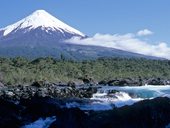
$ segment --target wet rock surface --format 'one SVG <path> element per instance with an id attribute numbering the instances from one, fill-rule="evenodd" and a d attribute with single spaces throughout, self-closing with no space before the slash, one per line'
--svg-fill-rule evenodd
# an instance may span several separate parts
<path id="1" fill-rule="evenodd" d="M 144 78 L 138 77 L 140 78 L 125 78 L 113 79 L 106 82 L 107 81 L 101 81 L 98 83 L 111 86 L 141 86 L 146 84 L 149 85 L 170 85 L 170 80 L 166 79 L 156 78 Z"/>
<path id="2" fill-rule="evenodd" d="M 89 118 L 89 120 L 87 120 L 88 127 L 94 127 L 101 128 L 105 127 L 112 128 L 155 128 L 163 128 L 167 125 L 169 124 L 170 120 L 170 111 L 169 113 L 170 107 L 170 99 L 168 98 L 157 98 L 150 100 L 146 100 L 133 104 L 135 105 L 129 106 L 125 106 L 120 108 L 116 108 L 116 109 L 103 112 L 92 112 Z"/>
<path id="3" fill-rule="evenodd" d="M 170 99 L 165 97 L 152 99 L 153 100 L 146 100 L 138 102 L 130 106 L 126 106 L 118 108 L 115 107 L 111 110 L 100 111 L 84 110 L 80 110 L 79 108 L 71 107 L 64 107 L 70 102 L 80 102 L 85 103 L 87 99 L 92 97 L 93 94 L 97 92 L 101 85 L 96 85 L 86 84 L 78 85 L 73 82 L 66 84 L 60 84 L 45 82 L 34 82 L 33 84 L 29 85 L 6 86 L 4 85 L 0 87 L 0 128 L 19 128 L 25 125 L 29 125 L 30 123 L 34 122 L 40 118 L 44 119 L 48 117 L 56 117 L 56 120 L 48 127 L 53 128 L 102 128 L 104 127 L 109 128 L 160 128 L 164 127 L 170 123 Z M 111 81 L 106 85 L 115 86 L 116 81 L 118 84 L 116 85 L 122 84 L 125 86 L 129 84 L 132 85 L 131 81 L 135 81 L 130 79 L 122 80 Z M 161 81 L 161 79 L 150 79 L 149 81 L 157 85 L 157 83 Z M 111 95 L 117 92 L 116 90 L 113 90 L 107 94 Z M 103 82 L 106 83 L 106 81 Z"/>
<path id="4" fill-rule="evenodd" d="M 60 98 L 67 98 L 71 97 L 76 98 L 88 98 L 92 97 L 93 94 L 97 92 L 97 87 L 95 86 L 87 86 L 89 85 L 84 86 L 80 86 L 74 87 L 77 86 L 73 83 L 69 83 L 68 85 L 64 85 L 48 83 L 43 84 L 38 82 L 35 82 L 31 85 L 21 85 L 4 87 L 0 88 L 0 96 L 7 99 L 16 100 L 25 99 L 29 99 L 35 96 L 38 97 L 43 97 Z"/>
<path id="5" fill-rule="evenodd" d="M 61 107 L 62 101 L 57 99 L 49 98 L 43 98 L 33 97 L 35 98 L 24 100 L 26 99 L 22 99 L 18 104 L 4 99 L 0 99 L 0 128 L 19 128 L 25 125 L 27 125 L 39 119 L 40 118 L 44 119 L 47 117 L 56 117 L 56 120 L 48 127 L 53 128 L 59 128 L 57 127 L 66 128 L 101 128 L 105 127 L 110 128 L 137 128 L 135 127 L 142 128 L 162 128 L 169 124 L 170 120 L 170 98 L 158 98 L 150 100 L 141 101 L 131 106 L 126 106 L 107 111 L 83 111 L 77 108 L 69 108 L 71 109 Z"/>
<path id="6" fill-rule="evenodd" d="M 9 99 L 16 100 L 25 99 L 29 99 L 35 96 L 40 97 L 62 98 L 66 98 L 70 97 L 77 98 L 88 98 L 92 97 L 93 94 L 97 92 L 97 87 L 98 89 L 101 85 L 104 86 L 141 86 L 146 84 L 149 85 L 170 85 L 170 80 L 160 79 L 162 78 L 157 78 L 143 79 L 139 77 L 140 78 L 127 78 L 121 79 L 123 78 L 109 80 L 109 81 L 104 80 L 97 83 L 97 82 L 88 81 L 88 83 L 86 80 L 80 85 L 76 84 L 76 83 L 71 81 L 67 83 L 50 83 L 47 81 L 39 81 L 35 82 L 30 85 L 23 85 L 7 86 L 0 82 L 0 96 Z M 91 78 L 87 78 L 85 79 L 90 79 Z"/>

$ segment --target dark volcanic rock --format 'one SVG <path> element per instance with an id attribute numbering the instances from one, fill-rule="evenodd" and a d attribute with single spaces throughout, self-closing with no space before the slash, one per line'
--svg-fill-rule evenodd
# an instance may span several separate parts
<path id="1" fill-rule="evenodd" d="M 21 122 L 19 113 L 22 109 L 22 107 L 13 103 L 14 102 L 5 101 L 7 100 L 0 99 L 0 128 L 19 128 L 19 127 L 21 124 Z"/>
<path id="2" fill-rule="evenodd" d="M 54 116 L 58 119 L 49 127 L 52 128 L 56 128 L 61 127 L 66 128 L 70 128 L 70 126 L 74 128 L 78 128 L 82 126 L 83 126 L 85 117 L 86 115 L 84 112 L 77 108 L 73 108 L 69 109 L 60 107 L 63 103 L 65 101 L 49 98 L 41 98 L 35 97 L 30 100 L 22 100 L 20 101 L 20 105 L 24 106 L 26 108 L 19 113 L 22 118 L 21 123 L 19 124 L 23 125 L 28 124 L 35 121 L 41 117 L 41 118 L 52 117 Z"/>
<path id="3" fill-rule="evenodd" d="M 59 115 L 58 116 L 58 120 L 53 123 L 50 127 L 51 128 L 85 128 L 84 123 L 85 125 L 85 120 L 87 117 L 87 116 L 84 112 L 77 108 L 72 108 L 70 109 L 65 109 L 61 110 Z"/>
<path id="4" fill-rule="evenodd" d="M 83 81 L 84 84 L 96 85 L 97 83 L 93 78 L 88 76 L 87 74 L 85 77 L 80 77 L 79 79 Z"/>
<path id="5" fill-rule="evenodd" d="M 68 86 L 72 87 L 73 88 L 77 87 L 76 86 L 76 83 L 71 81 L 69 81 L 67 85 Z"/>
<path id="6" fill-rule="evenodd" d="M 0 83 L 0 88 L 3 88 L 4 86 L 4 85 L 1 81 Z"/>
<path id="7" fill-rule="evenodd" d="M 44 86 L 44 82 L 42 81 L 38 81 L 34 82 L 31 86 L 38 87 L 43 87 Z"/>
<path id="8" fill-rule="evenodd" d="M 168 84 L 166 80 L 162 80 L 161 78 L 151 78 L 153 79 L 148 79 L 147 82 L 148 85 L 164 85 Z"/>
<path id="9" fill-rule="evenodd" d="M 60 111 L 60 105 L 59 107 L 60 102 L 61 101 L 50 98 L 46 98 L 48 97 L 44 98 L 35 97 L 31 98 L 33 99 L 27 100 L 24 99 L 20 101 L 20 105 L 27 107 L 21 112 L 21 115 L 24 117 L 23 120 L 28 121 L 32 121 L 36 120 L 41 117 L 48 117 L 52 116 L 56 114 L 56 112 Z"/>
<path id="10" fill-rule="evenodd" d="M 149 78 L 143 78 L 140 77 L 136 78 L 124 78 L 114 79 L 107 82 L 108 85 L 111 86 L 141 86 L 146 84 L 151 85 L 170 85 L 170 80 L 158 78 L 153 78 L 147 79 Z M 106 83 L 102 81 L 99 83 L 104 84 Z"/>
<path id="11" fill-rule="evenodd" d="M 0 88 L 0 96 L 4 98 L 5 99 L 15 100 L 26 99 L 30 99 L 35 96 L 39 97 L 43 97 L 62 98 L 67 98 L 71 97 L 78 98 L 88 98 L 92 97 L 93 94 L 97 92 L 97 89 L 101 86 L 96 86 L 96 83 L 90 83 L 94 80 L 91 81 L 87 80 L 88 82 L 87 81 L 88 84 L 77 85 L 75 82 L 70 82 L 67 84 L 58 84 L 50 83 L 46 81 L 41 81 L 35 82 L 29 86 L 29 85 L 8 86 L 3 86 L 3 84 Z M 155 79 L 156 78 L 150 79 L 143 79 L 139 77 L 139 78 L 114 79 L 107 82 L 105 81 L 98 82 L 103 85 L 116 86 L 140 86 L 145 84 L 156 85 L 166 85 L 170 84 L 168 80 L 164 80 L 159 78 Z"/>
<path id="12" fill-rule="evenodd" d="M 131 106 L 126 106 L 119 108 L 114 108 L 113 110 L 105 111 L 100 111 L 96 112 L 94 111 L 90 111 L 84 112 L 77 108 L 73 108 L 69 109 L 61 107 L 66 100 L 62 99 L 44 98 L 34 97 L 31 99 L 21 99 L 18 104 L 2 99 L 0 99 L 0 128 L 18 128 L 27 124 L 29 124 L 41 118 L 51 117 L 56 116 L 56 121 L 51 124 L 50 128 L 56 128 L 60 127 L 65 128 L 103 128 L 103 127 L 110 128 L 162 128 L 170 123 L 170 98 L 158 98 L 150 100 L 141 101 Z"/>
<path id="13" fill-rule="evenodd" d="M 170 99 L 168 98 L 158 98 L 151 100 L 147 100 L 136 103 L 134 105 L 130 106 L 126 106 L 112 110 L 101 112 L 95 112 L 91 114 L 88 118 L 87 122 L 87 127 L 100 128 L 106 127 L 109 128 L 154 128 L 163 128 L 170 123 Z"/>
<path id="14" fill-rule="evenodd" d="M 94 93 L 97 93 L 97 88 L 95 87 L 90 87 L 85 91 L 87 92 L 83 94 L 85 94 L 84 97 L 89 98 L 91 98 Z"/>
<path id="15" fill-rule="evenodd" d="M 106 85 L 108 82 L 105 80 L 101 80 L 103 81 L 99 81 L 98 84 L 101 85 Z"/>
<path id="16" fill-rule="evenodd" d="M 36 118 L 33 119 L 39 118 L 35 115 L 38 115 L 42 117 L 55 116 L 57 117 L 57 120 L 49 127 L 52 128 L 60 127 L 67 128 L 80 128 L 78 127 L 87 128 L 101 128 L 105 127 L 112 128 L 124 128 L 122 127 L 129 128 L 161 128 L 167 126 L 170 121 L 170 99 L 168 98 L 157 98 L 155 99 L 142 101 L 131 106 L 125 106 L 120 108 L 116 108 L 112 110 L 106 111 L 95 112 L 91 111 L 88 112 L 88 115 L 84 112 L 80 110 L 75 108 L 70 109 L 62 108 L 64 109 L 56 108 L 54 101 L 50 102 L 46 102 L 49 100 L 42 101 L 42 99 L 37 100 L 36 98 L 35 102 L 31 101 L 30 104 L 25 106 L 30 106 L 27 110 L 28 115 L 33 114 Z M 45 107 L 49 105 L 49 108 Z"/>
<path id="17" fill-rule="evenodd" d="M 142 82 L 140 78 L 139 79 L 129 78 L 125 78 L 123 79 L 115 79 L 108 81 L 108 83 L 107 84 L 111 86 L 142 86 Z"/>
<path id="18" fill-rule="evenodd" d="M 57 85 L 49 83 L 43 83 L 43 85 L 42 86 L 39 82 L 35 82 L 30 86 L 26 85 L 10 86 L 6 87 L 2 89 L 0 89 L 0 96 L 4 98 L 4 99 L 8 99 L 16 101 L 22 99 L 30 99 L 35 96 L 38 97 L 43 97 L 60 98 L 68 98 L 72 97 L 77 98 L 91 98 L 93 94 L 97 92 L 97 88 L 98 87 L 94 86 L 95 87 L 86 85 L 84 86 L 75 86 L 75 83 L 70 82 L 68 85 Z"/>
<path id="19" fill-rule="evenodd" d="M 49 93 L 47 88 L 40 88 L 36 91 L 35 96 L 40 97 L 44 97 L 49 96 Z"/>

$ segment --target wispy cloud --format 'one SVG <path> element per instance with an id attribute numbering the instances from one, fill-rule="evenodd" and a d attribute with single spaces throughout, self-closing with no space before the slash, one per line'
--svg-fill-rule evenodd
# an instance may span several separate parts
<path id="1" fill-rule="evenodd" d="M 165 42 L 159 42 L 155 45 L 152 44 L 154 43 L 150 43 L 139 38 L 138 37 L 136 34 L 130 33 L 122 35 L 117 34 L 113 35 L 109 34 L 98 34 L 100 33 L 96 34 L 92 37 L 87 38 L 85 39 L 81 39 L 77 37 L 72 38 L 72 39 L 66 41 L 68 42 L 76 44 L 87 45 L 93 45 L 98 46 L 109 47 L 118 49 L 142 54 L 152 56 L 161 57 L 165 58 L 170 59 L 170 49 Z"/>
<path id="2" fill-rule="evenodd" d="M 143 36 L 152 35 L 153 33 L 153 32 L 147 29 L 143 29 L 145 30 L 141 30 L 137 32 L 137 36 Z"/>

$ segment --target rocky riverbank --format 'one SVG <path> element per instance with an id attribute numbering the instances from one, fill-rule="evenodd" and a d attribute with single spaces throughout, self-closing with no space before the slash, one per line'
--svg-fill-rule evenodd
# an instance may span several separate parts
<path id="1" fill-rule="evenodd" d="M 115 79 L 107 81 L 94 82 L 94 80 L 90 78 L 85 78 L 87 79 L 82 79 L 82 83 L 81 84 L 73 82 L 65 83 L 50 83 L 46 81 L 41 81 L 35 82 L 29 85 L 17 85 L 13 86 L 5 85 L 4 84 L 0 82 L 0 97 L 3 98 L 14 100 L 26 99 L 30 99 L 33 97 L 42 97 L 61 98 L 71 98 L 69 97 L 76 98 L 91 98 L 93 94 L 97 92 L 97 89 L 101 87 L 102 86 L 142 86 L 147 84 L 150 85 L 170 85 L 170 81 L 158 78 L 146 79 L 142 79 L 140 78 L 136 79 L 128 78 L 124 79 L 118 78 L 120 79 Z"/>
<path id="2" fill-rule="evenodd" d="M 98 81 L 98 82 L 92 78 L 87 77 L 85 78 L 81 78 L 80 81 L 81 79 L 83 83 L 88 84 L 93 84 L 91 85 L 97 84 L 102 85 L 117 86 L 136 86 L 151 85 L 170 85 L 170 79 L 156 78 L 144 78 L 140 77 L 134 78 L 127 77 L 129 78 L 116 78 L 108 80 L 106 80 Z"/>
<path id="3" fill-rule="evenodd" d="M 97 92 L 97 86 L 83 85 L 77 86 L 73 83 L 70 83 L 65 85 L 61 84 L 57 84 L 44 82 L 34 82 L 33 84 L 29 85 L 25 85 L 7 86 L 1 86 L 0 89 L 0 96 L 1 98 L 14 100 L 14 101 L 22 99 L 30 99 L 33 97 L 43 97 L 60 98 L 71 98 L 69 97 L 76 98 L 91 98 L 93 94 Z"/>
<path id="4" fill-rule="evenodd" d="M 128 78 L 114 78 L 109 80 L 105 80 L 99 81 L 98 82 L 92 78 L 87 77 L 85 78 L 80 78 L 81 81 L 82 79 L 82 83 L 87 84 L 93 84 L 91 85 L 97 84 L 102 85 L 117 86 L 136 86 L 151 85 L 170 85 L 170 79 L 156 78 L 144 78 L 140 77 L 134 78 L 126 77 Z"/>
<path id="5" fill-rule="evenodd" d="M 141 101 L 131 106 L 126 106 L 107 111 L 101 111 L 97 112 L 93 111 L 83 111 L 77 108 L 61 108 L 57 103 L 56 99 L 50 98 L 39 98 L 35 97 L 29 100 L 22 99 L 18 104 L 2 99 L 0 99 L 0 128 L 27 128 L 29 125 L 33 127 L 36 122 L 41 119 L 41 123 L 43 124 L 43 121 L 49 117 L 52 117 L 53 121 L 47 125 L 51 128 L 101 128 L 105 127 L 114 128 L 137 128 L 135 127 L 142 128 L 162 128 L 166 126 L 170 123 L 170 98 L 158 98 L 150 100 Z"/>
<path id="6" fill-rule="evenodd" d="M 144 93 L 148 93 L 150 92 L 144 88 L 148 86 L 138 87 L 137 92 L 138 93 L 133 93 L 129 90 L 129 94 L 126 92 L 122 92 L 123 88 L 119 90 L 114 90 L 116 83 L 120 83 L 116 85 L 118 86 L 121 82 L 121 86 L 131 85 L 132 91 L 137 87 L 132 88 L 137 84 L 132 85 L 132 82 L 130 85 L 129 79 L 120 79 L 118 80 L 113 80 L 106 83 L 95 83 L 92 81 L 85 80 L 87 81 L 80 85 L 73 82 L 69 82 L 68 84 L 56 83 L 43 82 L 41 81 L 32 83 L 31 85 L 25 85 L 7 86 L 1 83 L 0 84 L 0 128 L 30 128 L 29 126 L 35 125 L 37 123 L 45 126 L 41 128 L 56 128 L 60 127 L 65 128 L 96 128 L 109 127 L 120 128 L 124 127 L 129 128 L 141 127 L 150 128 L 161 128 L 167 126 L 170 122 L 170 99 L 164 96 L 168 96 L 169 90 L 167 90 L 170 86 L 152 86 L 152 88 L 158 87 L 158 89 L 163 87 L 167 95 L 150 100 L 141 99 L 136 103 L 130 98 L 140 98 L 136 94 L 140 93 L 140 97 Z M 127 101 L 130 101 L 130 106 L 124 105 L 118 108 L 113 104 L 109 104 L 109 109 L 104 109 L 102 112 L 99 108 L 104 104 L 114 102 L 117 100 L 122 99 L 121 103 L 125 102 L 123 98 Z M 99 111 L 93 111 L 93 109 L 80 109 L 83 107 L 96 107 Z M 106 99 L 108 100 L 98 105 L 100 97 L 102 101 Z M 141 88 L 147 92 L 140 92 L 138 89 Z M 124 84 L 120 81 L 125 81 L 129 84 Z M 98 91 L 102 91 L 102 93 L 98 94 Z M 158 82 L 162 81 L 158 78 Z M 95 93 L 97 97 L 93 97 Z M 98 106 L 94 106 L 96 102 Z M 151 94 L 145 94 L 148 95 L 153 95 Z M 154 85 L 158 85 L 157 83 Z M 127 87 L 124 88 L 128 89 Z"/>
<path id="7" fill-rule="evenodd" d="M 100 81 L 99 84 L 106 84 L 112 86 L 136 86 L 151 85 L 170 85 L 170 81 L 169 79 L 155 78 L 144 78 L 138 77 L 140 78 L 120 78 L 114 79 L 107 81 Z"/>

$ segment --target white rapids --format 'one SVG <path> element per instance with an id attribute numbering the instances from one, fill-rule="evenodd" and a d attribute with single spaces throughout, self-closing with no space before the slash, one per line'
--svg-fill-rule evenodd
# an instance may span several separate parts
<path id="1" fill-rule="evenodd" d="M 93 97 L 87 102 L 80 103 L 76 102 L 71 102 L 66 104 L 67 109 L 68 108 L 77 107 L 81 109 L 82 110 L 93 110 L 97 111 L 102 110 L 108 110 L 112 109 L 116 107 L 121 107 L 127 105 L 131 105 L 142 100 L 148 99 L 152 99 L 158 97 L 170 97 L 170 86 L 156 86 L 148 85 L 148 86 L 132 87 L 128 86 L 122 87 L 113 86 L 115 87 L 108 86 L 104 86 L 99 89 L 97 93 L 93 94 Z"/>

